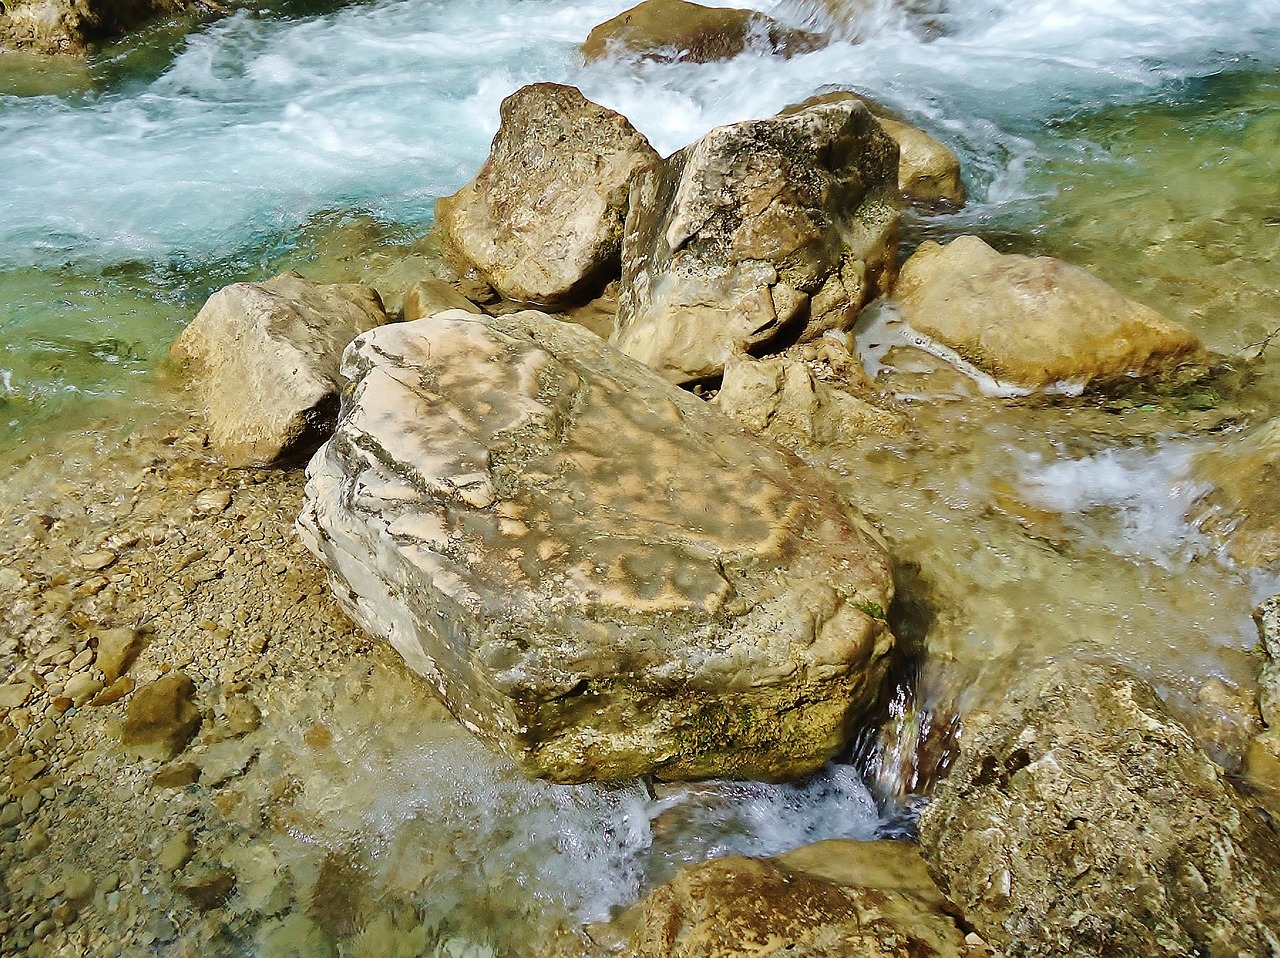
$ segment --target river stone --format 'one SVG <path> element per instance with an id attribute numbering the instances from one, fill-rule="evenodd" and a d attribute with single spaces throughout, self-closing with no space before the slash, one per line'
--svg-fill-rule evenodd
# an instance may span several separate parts
<path id="1" fill-rule="evenodd" d="M 460 309 L 477 314 L 482 312 L 479 306 L 469 300 L 451 284 L 441 280 L 427 280 L 414 283 L 403 295 L 403 320 L 410 321 L 425 318 L 450 309 Z"/>
<path id="2" fill-rule="evenodd" d="M 180 753 L 195 734 L 201 723 L 201 714 L 193 700 L 195 687 L 193 681 L 184 673 L 177 672 L 166 675 L 136 690 L 129 702 L 121 734 L 121 743 L 125 750 L 143 758 L 168 761 Z"/>
<path id="3" fill-rule="evenodd" d="M 281 463 L 311 452 L 327 436 L 336 417 L 342 382 L 337 372 L 342 350 L 357 335 L 388 321 L 380 299 L 373 289 L 357 284 L 318 284 L 289 272 L 262 283 L 236 283 L 216 292 L 173 344 L 170 354 L 187 365 L 206 409 L 211 438 L 220 455 L 233 467 Z"/>
<path id="4" fill-rule="evenodd" d="M 647 0 L 593 28 L 581 49 L 587 64 L 612 56 L 663 62 L 685 61 L 703 63 L 732 59 L 752 47 L 788 57 L 824 47 L 828 41 L 820 35 L 787 27 L 771 17 L 753 10 L 719 7 L 707 7 L 684 0 Z"/>
<path id="5" fill-rule="evenodd" d="M 85 55 L 92 44 L 118 36 L 154 17 L 177 14 L 208 8 L 211 4 L 190 0 L 4 0 L 0 20 L 0 49 L 24 50 L 31 53 Z"/>
<path id="6" fill-rule="evenodd" d="M 368 633 L 387 638 L 463 723 L 537 775 L 563 782 L 632 778 L 650 772 L 666 778 L 733 777 L 784 779 L 812 771 L 840 750 L 876 698 L 893 640 L 882 617 L 893 593 L 888 558 L 877 535 L 820 474 L 774 445 L 761 444 L 701 400 L 669 384 L 580 327 L 529 310 L 491 319 L 458 312 L 373 331 L 347 349 L 343 369 L 353 383 L 336 432 L 311 461 L 300 527 L 305 544 L 320 558 L 342 606 Z"/>
<path id="7" fill-rule="evenodd" d="M 1213 487 L 1191 510 L 1190 518 L 1202 528 L 1222 539 L 1232 559 L 1243 565 L 1280 571 L 1280 418 L 1254 429 L 1222 448 L 1198 455 L 1192 466 L 1193 478 Z"/>
<path id="8" fill-rule="evenodd" d="M 130 627 L 118 627 L 109 629 L 101 629 L 93 633 L 93 637 L 97 639 L 95 665 L 102 673 L 106 683 L 113 683 L 126 672 L 142 649 L 143 645 L 143 635 L 137 630 Z"/>
<path id="9" fill-rule="evenodd" d="M 1171 376 L 1181 365 L 1202 366 L 1208 358 L 1197 336 L 1154 311 L 1127 298 L 1085 270 L 1053 258 L 998 253 L 976 236 L 962 236 L 945 246 L 925 241 L 904 265 L 894 293 L 911 328 L 954 349 L 981 370 L 1006 383 L 1030 389 L 1060 384 L 1075 388 L 1099 388 L 1138 378 Z"/>
<path id="10" fill-rule="evenodd" d="M 436 210 L 437 223 L 455 256 L 474 267 L 493 288 L 509 299 L 557 308 L 593 298 L 618 271 L 621 239 L 630 181 L 638 170 L 658 160 L 658 154 L 624 116 L 587 100 L 576 88 L 552 83 L 538 83 L 521 88 L 502 101 L 500 125 L 489 156 L 476 178 L 453 196 L 439 199 Z"/>
<path id="11" fill-rule="evenodd" d="M 721 127 L 635 178 L 626 224 L 619 308 L 613 344 L 675 382 L 687 383 L 719 376 L 729 355 L 762 349 L 779 340 L 810 341 L 830 329 L 849 329 L 863 304 L 887 291 L 893 279 L 900 213 L 896 186 L 897 150 L 862 103 L 852 100 L 816 105 L 793 113 Z"/>
<path id="12" fill-rule="evenodd" d="M 1166 712 L 1151 687 L 1119 666 L 1066 661 L 1032 673 L 1015 686 L 992 714 L 968 717 L 956 763 L 919 820 L 921 850 L 937 883 L 979 933 L 1011 958 L 1097 956 L 1119 958 L 1276 956 L 1280 951 L 1280 838 L 1246 808 L 1221 771 Z"/>
<path id="13" fill-rule="evenodd" d="M 945 914 L 946 902 L 931 881 L 914 847 L 904 843 L 827 841 L 769 860 L 727 855 L 689 868 L 648 896 L 628 953 L 635 958 L 728 958 L 778 954 L 802 958 L 930 958 L 938 956 L 962 957 L 969 949 L 954 920 Z"/>

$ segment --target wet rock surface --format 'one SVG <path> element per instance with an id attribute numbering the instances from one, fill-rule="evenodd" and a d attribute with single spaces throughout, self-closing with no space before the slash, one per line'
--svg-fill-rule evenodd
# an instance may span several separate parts
<path id="1" fill-rule="evenodd" d="M 947 911 L 948 904 L 931 881 L 914 847 L 903 843 L 828 841 L 805 847 L 770 860 L 729 856 L 691 867 L 650 894 L 643 903 L 627 954 L 639 958 L 721 958 L 773 953 L 830 958 L 853 955 L 881 958 L 976 957 L 988 953 L 969 944 Z"/>
<path id="2" fill-rule="evenodd" d="M 188 366 L 196 391 L 203 402 L 212 437 L 219 453 L 233 466 L 266 465 L 305 456 L 323 441 L 336 418 L 341 381 L 337 370 L 343 349 L 357 335 L 388 321 L 379 296 L 373 289 L 357 284 L 323 284 L 311 282 L 294 273 L 283 274 L 263 283 L 237 283 L 216 292 L 173 344 L 170 355 Z"/>
<path id="3" fill-rule="evenodd" d="M 853 100 L 815 105 L 793 113 L 720 127 L 638 176 L 632 188 L 625 230 L 617 327 L 610 342 L 678 384 L 719 376 L 729 355 L 760 349 L 778 341 L 810 341 L 830 329 L 849 329 L 863 304 L 888 291 L 894 277 L 899 217 L 897 183 L 898 150 L 861 102 Z"/>
<path id="4" fill-rule="evenodd" d="M 154 17 L 203 11 L 216 5 L 195 0 L 6 0 L 0 7 L 0 50 L 11 49 L 40 54 L 85 55 L 92 44 L 118 36 Z"/>
<path id="5" fill-rule="evenodd" d="M 1165 711 L 1151 687 L 1116 665 L 1063 663 L 1033 673 L 1010 692 L 1004 704 L 967 721 L 959 759 L 920 819 L 921 850 L 935 880 L 981 935 L 1010 956 L 1158 955 L 1269 956 L 1280 951 L 1275 920 L 1280 913 L 1280 836 L 1246 807 L 1220 770 Z"/>
<path id="6" fill-rule="evenodd" d="M 1062 385 L 1074 388 L 1100 388 L 1137 378 L 1174 377 L 1181 367 L 1202 368 L 1209 358 L 1196 335 L 1124 296 L 1084 270 L 1052 258 L 998 253 L 979 238 L 965 235 L 943 246 L 928 240 L 906 261 L 894 293 L 911 328 L 958 351 L 962 357 L 1000 381 L 1027 388 Z"/>
<path id="7" fill-rule="evenodd" d="M 456 194 L 437 201 L 437 223 L 455 254 L 505 297 L 525 303 L 557 307 L 583 302 L 597 294 L 617 272 L 630 181 L 639 170 L 659 159 L 657 153 L 624 116 L 587 100 L 576 88 L 552 83 L 539 83 L 521 88 L 502 102 L 500 126 L 487 161 L 473 181 Z"/>
<path id="8" fill-rule="evenodd" d="M 729 59 L 751 48 L 762 49 L 785 56 L 812 51 L 826 45 L 826 38 L 814 33 L 789 28 L 772 18 L 756 11 L 722 7 L 707 7 L 684 0 L 646 0 L 593 29 L 581 48 L 587 64 L 610 56 L 663 61 L 687 61 L 701 63 Z"/>
<path id="9" fill-rule="evenodd" d="M 427 677 L 454 715 L 538 775 L 561 781 L 616 779 L 652 772 L 667 778 L 722 776 L 782 779 L 813 770 L 838 750 L 878 692 L 892 638 L 883 619 L 892 591 L 887 558 L 872 528 L 850 511 L 823 478 L 776 447 L 759 443 L 699 400 L 617 353 L 587 331 L 531 311 L 488 320 L 457 312 L 378 330 L 353 344 L 343 364 L 354 385 L 335 437 L 311 461 L 301 528 L 308 546 L 320 557 L 346 610 L 371 633 L 389 639 L 414 670 Z"/>
<path id="10" fill-rule="evenodd" d="M 1222 540 L 1232 558 L 1244 565 L 1280 570 L 1280 419 L 1263 424 L 1213 450 L 1200 455 L 1194 464 L 1194 473 L 1197 479 L 1212 486 L 1204 498 L 1193 507 L 1189 516 L 1203 528 Z"/>

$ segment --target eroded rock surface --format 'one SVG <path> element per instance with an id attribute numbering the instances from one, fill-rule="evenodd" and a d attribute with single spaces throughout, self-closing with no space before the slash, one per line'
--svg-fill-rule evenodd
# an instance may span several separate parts
<path id="1" fill-rule="evenodd" d="M 334 437 L 312 460 L 300 527 L 306 543 L 327 567 L 340 602 L 368 632 L 389 639 L 413 669 L 428 679 L 455 716 L 538 775 L 564 781 L 628 778 L 651 772 L 667 778 L 721 776 L 782 779 L 813 770 L 837 751 L 878 692 L 892 638 L 882 617 L 892 593 L 888 559 L 877 536 L 818 474 L 773 445 L 761 444 L 699 399 L 674 387 L 579 327 L 528 311 L 490 319 L 457 312 L 373 331 L 348 348 L 343 369 L 354 385 Z"/>
<path id="2" fill-rule="evenodd" d="M 500 127 L 487 160 L 475 179 L 456 194 L 437 202 L 437 223 L 457 257 L 476 268 L 493 288 L 509 299 L 556 308 L 587 300 L 596 295 L 617 272 L 630 181 L 639 170 L 660 159 L 648 142 L 622 115 L 589 101 L 575 88 L 549 82 L 522 87 L 502 102 Z"/>
<path id="3" fill-rule="evenodd" d="M 757 11 L 722 7 L 707 7 L 684 0 L 647 0 L 592 29 L 582 47 L 584 58 L 588 64 L 611 55 L 668 62 L 682 60 L 701 63 L 730 59 L 753 47 L 786 56 L 812 51 L 825 45 L 827 41 L 820 35 L 790 28 Z"/>
<path id="4" fill-rule="evenodd" d="M 263 283 L 237 283 L 216 292 L 174 343 L 170 354 L 188 366 L 209 419 L 210 435 L 219 453 L 233 466 L 268 465 L 311 452 L 326 437 L 336 419 L 342 382 L 337 370 L 344 347 L 359 334 L 388 321 L 377 292 L 359 284 L 317 284 L 294 274 L 283 274 Z"/>
<path id="5" fill-rule="evenodd" d="M 826 841 L 768 860 L 729 856 L 693 866 L 648 896 L 628 953 L 635 958 L 726 958 L 777 953 L 800 958 L 863 958 L 923 958 L 967 955 L 968 947 L 954 920 L 943 913 L 946 903 L 930 879 L 914 847 L 903 843 Z"/>
<path id="6" fill-rule="evenodd" d="M 1274 420 L 1254 429 L 1220 449 L 1200 455 L 1193 465 L 1195 477 L 1213 485 L 1213 489 L 1192 509 L 1192 518 L 1203 528 L 1221 538 L 1232 558 L 1243 565 L 1280 570 L 1280 420 Z"/>
<path id="7" fill-rule="evenodd" d="M 154 17 L 214 8 L 217 4 L 186 0 L 5 0 L 0 13 L 0 49 L 15 49 L 41 54 L 85 54 L 91 44 L 120 35 Z"/>
<path id="8" fill-rule="evenodd" d="M 893 280 L 899 218 L 896 147 L 861 102 L 852 100 L 814 105 L 790 114 L 720 127 L 637 177 L 632 189 L 623 247 L 623 268 L 615 345 L 678 384 L 719 376 L 729 355 L 766 346 L 780 339 L 810 341 L 830 329 L 849 329 L 863 304 L 887 291 Z"/>
<path id="9" fill-rule="evenodd" d="M 1053 258 L 998 253 L 979 238 L 965 235 L 944 246 L 927 240 L 905 263 L 894 293 L 911 328 L 958 351 L 967 360 L 1004 383 L 1033 388 L 1062 384 L 1074 388 L 1103 387 L 1136 378 L 1173 376 L 1181 366 L 1202 367 L 1208 358 L 1197 336 L 1154 311 L 1131 300 L 1086 271 Z"/>
<path id="10" fill-rule="evenodd" d="M 1168 716 L 1151 687 L 1119 667 L 1065 662 L 1030 674 L 990 716 L 970 716 L 961 743 L 961 755 L 920 819 L 921 850 L 939 886 L 986 939 L 1010 956 L 1152 958 L 1156 956 L 1273 956 L 1280 953 L 1280 839 L 1242 803 L 1220 769 L 1197 748 L 1185 730 Z"/>

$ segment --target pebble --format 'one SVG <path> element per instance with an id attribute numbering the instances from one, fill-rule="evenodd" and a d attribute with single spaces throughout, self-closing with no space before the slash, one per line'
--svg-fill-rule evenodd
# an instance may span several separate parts
<path id="1" fill-rule="evenodd" d="M 78 869 L 69 874 L 65 883 L 64 894 L 68 900 L 78 902 L 91 898 L 96 890 L 96 883 L 93 877 L 86 871 Z"/>
<path id="2" fill-rule="evenodd" d="M 186 865 L 194 855 L 195 849 L 195 839 L 190 829 L 183 829 L 174 834 L 163 846 L 157 858 L 158 865 L 164 870 L 171 873 L 176 872 Z"/>
<path id="3" fill-rule="evenodd" d="M 135 682 L 131 677 L 121 676 L 99 694 L 91 700 L 90 705 L 98 707 L 112 704 L 132 692 L 135 687 Z"/>
<path id="4" fill-rule="evenodd" d="M 32 686 L 27 684 L 13 684 L 0 687 L 0 708 L 9 709 L 19 708 L 26 702 L 32 691 Z"/>
<path id="5" fill-rule="evenodd" d="M 24 794 L 21 800 L 21 811 L 24 816 L 29 816 L 38 810 L 43 801 L 43 797 L 39 791 L 32 789 Z"/>
<path id="6" fill-rule="evenodd" d="M 62 693 L 76 705 L 82 705 L 98 694 L 103 688 L 103 683 L 89 674 L 82 673 L 69 680 Z"/>
<path id="7" fill-rule="evenodd" d="M 207 489 L 196 496 L 193 509 L 198 513 L 207 514 L 216 514 L 224 511 L 229 507 L 231 500 L 231 494 L 228 490 L 216 489 Z"/>
<path id="8" fill-rule="evenodd" d="M 77 557 L 77 563 L 86 570 L 93 572 L 100 571 L 112 565 L 118 558 L 117 554 L 109 550 L 100 550 L 90 553 L 83 554 Z"/>

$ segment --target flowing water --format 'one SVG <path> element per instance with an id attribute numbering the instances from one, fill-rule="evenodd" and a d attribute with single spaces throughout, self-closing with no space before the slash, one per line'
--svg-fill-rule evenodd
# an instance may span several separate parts
<path id="1" fill-rule="evenodd" d="M 0 463 L 36 462 L 56 476 L 67 435 L 125 431 L 162 387 L 153 375 L 173 337 L 216 287 L 294 267 L 315 279 L 351 278 L 409 251 L 430 226 L 434 200 L 459 188 L 483 162 L 503 97 L 529 81 L 564 81 L 625 114 L 666 154 L 721 123 L 770 114 L 830 86 L 867 93 L 947 142 L 961 156 L 972 202 L 958 215 L 910 217 L 906 241 L 976 232 L 1004 250 L 1050 253 L 1076 262 L 1198 332 L 1215 350 L 1236 354 L 1280 326 L 1280 4 L 1273 0 L 938 0 L 932 3 L 739 2 L 847 40 L 786 61 L 750 53 L 723 64 L 582 63 L 576 49 L 591 27 L 629 6 L 624 0 L 378 0 L 352 4 L 281 2 L 207 23 L 157 26 L 74 67 L 0 57 Z M 1226 383 L 1175 398 L 988 400 L 935 363 L 893 355 L 881 378 L 907 400 L 916 428 L 904 439 L 826 451 L 818 458 L 883 530 L 901 567 L 895 625 L 917 658 L 891 706 L 891 731 L 859 752 L 880 806 L 847 764 L 799 786 L 559 788 L 526 782 L 447 726 L 426 743 L 414 722 L 386 722 L 381 742 L 315 774 L 301 797 L 310 822 L 260 854 L 284 861 L 291 843 L 337 849 L 371 887 L 392 895 L 433 862 L 406 954 L 518 954 L 558 921 L 597 921 L 684 862 L 732 850 L 766 854 L 830 835 L 864 838 L 899 827 L 887 801 L 924 790 L 945 757 L 956 714 L 976 707 L 1014 671 L 1054 656 L 1092 649 L 1124 660 L 1149 677 L 1227 766 L 1239 759 L 1238 717 L 1202 693 L 1211 678 L 1248 697 L 1256 681 L 1251 606 L 1280 587 L 1274 575 L 1235 566 L 1184 517 L 1207 486 L 1189 464 L 1243 427 L 1280 413 L 1280 346 L 1266 354 L 1251 383 Z M 262 953 L 333 953 L 284 919 L 255 945 Z M 378 953 L 382 916 L 365 927 L 342 953 Z"/>

